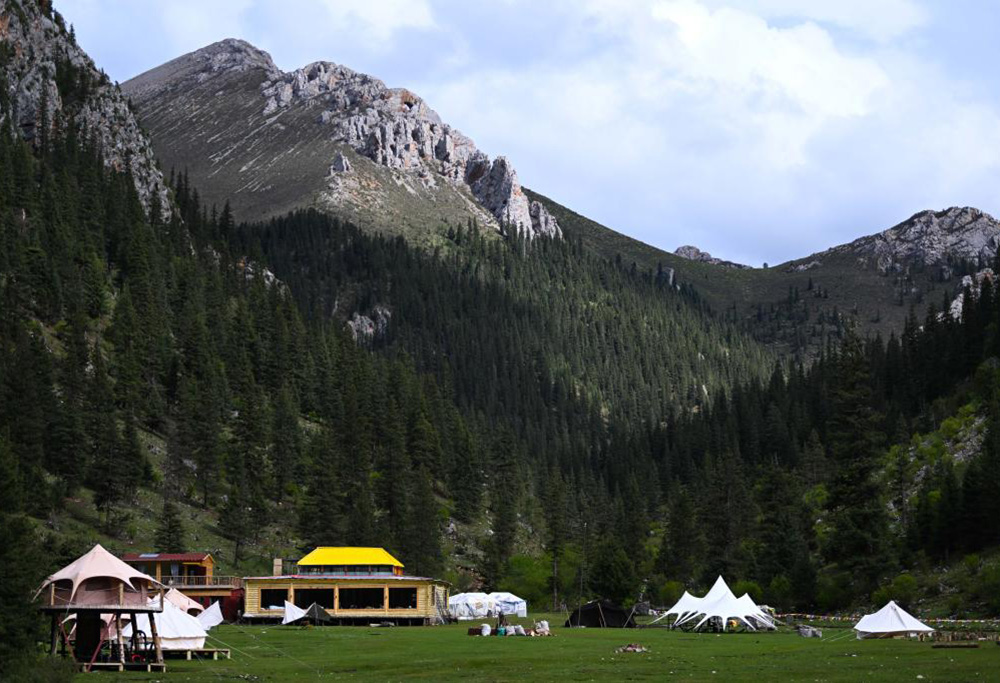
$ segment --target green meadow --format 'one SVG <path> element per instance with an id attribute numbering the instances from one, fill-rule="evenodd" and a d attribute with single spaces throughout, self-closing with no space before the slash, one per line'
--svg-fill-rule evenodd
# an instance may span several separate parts
<path id="1" fill-rule="evenodd" d="M 765 633 L 691 634 L 658 628 L 634 629 L 568 629 L 555 626 L 553 638 L 479 638 L 466 636 L 469 622 L 447 626 L 380 628 L 338 627 L 223 626 L 212 630 L 208 646 L 233 648 L 232 660 L 168 660 L 168 674 L 130 673 L 113 675 L 121 681 L 288 681 L 329 680 L 526 681 L 687 680 L 710 681 L 985 681 L 1000 680 L 1000 646 L 984 641 L 978 649 L 932 649 L 930 643 L 905 640 L 858 641 L 846 629 L 824 629 L 824 639 L 804 639 L 791 632 Z M 632 642 L 642 643 L 651 652 L 615 654 L 616 647 Z M 560 625 L 565 617 L 551 616 L 550 623 Z"/>

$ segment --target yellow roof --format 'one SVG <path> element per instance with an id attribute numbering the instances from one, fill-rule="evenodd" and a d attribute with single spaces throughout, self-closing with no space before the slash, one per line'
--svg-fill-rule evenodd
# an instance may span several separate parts
<path id="1" fill-rule="evenodd" d="M 319 565 L 390 565 L 398 567 L 403 567 L 402 563 L 382 548 L 360 547 L 318 547 L 297 562 L 300 566 Z"/>

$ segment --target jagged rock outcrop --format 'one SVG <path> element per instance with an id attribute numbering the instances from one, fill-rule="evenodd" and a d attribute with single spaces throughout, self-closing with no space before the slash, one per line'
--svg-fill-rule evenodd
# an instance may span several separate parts
<path id="1" fill-rule="evenodd" d="M 67 119 L 96 140 L 100 147 L 107 165 L 118 170 L 130 170 L 142 204 L 148 209 L 154 197 L 158 197 L 164 217 L 169 213 L 165 181 L 156 164 L 152 148 L 129 107 L 127 99 L 76 43 L 60 15 L 53 10 L 42 11 L 37 3 L 0 0 L 0 87 L 8 104 L 14 130 L 36 144 L 44 137 L 42 128 Z M 0 123 L 5 114 L 0 110 Z"/>
<path id="2" fill-rule="evenodd" d="M 967 289 L 974 297 L 978 297 L 984 283 L 988 281 L 995 287 L 996 280 L 994 271 L 990 268 L 985 268 L 972 275 L 965 275 L 959 283 L 959 292 L 952 301 L 948 309 L 948 313 L 953 319 L 957 320 L 961 319 L 964 308 L 965 293 Z"/>
<path id="3" fill-rule="evenodd" d="M 124 86 L 152 127 L 155 141 L 158 129 L 178 130 L 182 104 L 207 116 L 194 118 L 201 127 L 197 138 L 211 145 L 201 150 L 213 165 L 203 173 L 209 183 L 215 182 L 221 165 L 247 177 L 233 192 L 269 192 L 283 180 L 265 171 L 287 168 L 301 176 L 306 164 L 291 164 L 290 157 L 308 157 L 305 145 L 312 141 L 311 150 L 331 146 L 340 149 L 325 169 L 326 185 L 313 191 L 322 207 L 346 203 L 379 207 L 391 202 L 378 187 L 387 181 L 375 172 L 364 178 L 341 178 L 347 171 L 359 169 L 340 148 L 344 147 L 392 172 L 391 182 L 404 189 L 403 202 L 416 198 L 441 204 L 441 195 L 458 189 L 487 211 L 496 226 L 520 231 L 529 236 L 562 236 L 557 220 L 541 205 L 533 206 L 524 193 L 512 164 L 503 156 L 491 161 L 470 139 L 447 124 L 421 98 L 404 88 L 387 88 L 381 80 L 329 62 L 316 62 L 288 73 L 281 72 L 267 54 L 244 41 L 228 39 L 183 56 L 132 79 Z M 163 142 L 180 153 L 164 155 L 188 162 L 194 150 Z M 228 95 L 234 106 L 208 101 L 210 97 L 224 100 Z M 473 209 L 468 217 L 479 220 L 479 213 Z"/>
<path id="4" fill-rule="evenodd" d="M 389 324 L 391 320 L 391 310 L 382 304 L 376 304 L 369 315 L 365 315 L 355 312 L 346 324 L 356 343 L 368 343 L 381 338 L 387 333 Z"/>
<path id="5" fill-rule="evenodd" d="M 829 251 L 853 253 L 862 265 L 875 268 L 883 274 L 905 271 L 910 265 L 945 266 L 950 261 L 991 262 L 1000 246 L 1000 223 L 990 215 L 971 207 L 953 207 L 942 211 L 922 211 L 903 222 L 878 234 L 864 237 Z"/>
<path id="6" fill-rule="evenodd" d="M 712 256 L 711 254 L 691 245 L 685 245 L 677 248 L 674 252 L 675 255 L 692 261 L 698 261 L 729 268 L 740 269 L 750 269 L 750 266 L 720 259 Z"/>

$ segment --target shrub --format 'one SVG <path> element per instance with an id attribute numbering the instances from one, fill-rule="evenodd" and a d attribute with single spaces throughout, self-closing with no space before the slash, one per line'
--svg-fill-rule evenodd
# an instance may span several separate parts
<path id="1" fill-rule="evenodd" d="M 733 592 L 737 597 L 741 596 L 745 593 L 749 594 L 756 604 L 763 601 L 764 592 L 757 582 L 745 580 L 740 580 L 735 583 L 732 588 Z"/>
<path id="2" fill-rule="evenodd" d="M 789 578 L 782 574 L 774 577 L 769 584 L 766 594 L 766 598 L 769 605 L 786 609 L 792 604 L 792 584 Z"/>

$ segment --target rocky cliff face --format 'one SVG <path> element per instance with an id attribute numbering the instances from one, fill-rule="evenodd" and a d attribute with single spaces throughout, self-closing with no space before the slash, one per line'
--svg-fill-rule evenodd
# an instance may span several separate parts
<path id="1" fill-rule="evenodd" d="M 685 245 L 678 248 L 674 251 L 674 255 L 693 261 L 698 261 L 729 268 L 742 269 L 749 269 L 752 267 L 746 265 L 720 259 L 712 256 L 711 254 L 691 245 Z"/>
<path id="2" fill-rule="evenodd" d="M 43 138 L 43 128 L 68 119 L 95 137 L 102 150 L 106 164 L 118 170 L 130 169 L 141 201 L 148 210 L 154 197 L 159 198 L 164 215 L 169 209 L 164 180 L 155 162 L 153 151 L 122 93 L 78 46 L 58 12 L 40 10 L 38 3 L 15 0 L 0 0 L 0 84 L 15 131 L 36 144 Z"/>
<path id="3" fill-rule="evenodd" d="M 462 205 L 453 192 L 469 196 L 499 229 L 517 230 L 529 236 L 562 236 L 558 223 L 541 204 L 527 200 L 511 163 L 504 156 L 491 161 L 470 139 L 447 124 L 419 97 L 406 89 L 388 88 L 378 79 L 329 62 L 316 62 L 289 73 L 280 72 L 267 54 L 240 40 L 224 40 L 182 57 L 130 80 L 123 86 L 150 125 L 158 151 L 169 160 L 191 161 L 198 153 L 207 158 L 204 178 L 209 184 L 222 171 L 244 175 L 247 182 L 237 185 L 235 192 L 270 192 L 289 179 L 276 172 L 310 174 L 310 187 L 316 180 L 310 153 L 328 153 L 314 203 L 329 208 L 343 203 L 380 206 L 392 201 L 379 185 L 389 180 L 413 198 Z M 159 129 L 167 134 L 179 132 L 185 112 L 196 116 L 187 124 L 195 126 L 188 142 L 157 141 Z M 388 175 L 358 167 L 343 148 L 389 171 Z M 209 144 L 192 148 L 196 138 Z M 298 157 L 301 163 L 289 164 L 289 157 Z M 478 220 L 482 214 L 471 210 L 470 215 Z"/>
<path id="4" fill-rule="evenodd" d="M 1000 245 L 1000 222 L 978 209 L 953 207 L 939 212 L 923 211 L 887 230 L 832 249 L 831 253 L 849 253 L 855 255 L 862 266 L 873 267 L 885 274 L 904 271 L 911 265 L 947 267 L 948 262 L 964 260 L 972 262 L 991 263 Z"/>

